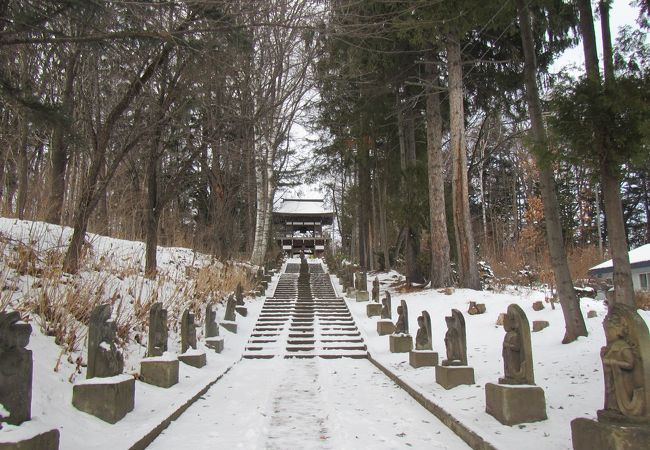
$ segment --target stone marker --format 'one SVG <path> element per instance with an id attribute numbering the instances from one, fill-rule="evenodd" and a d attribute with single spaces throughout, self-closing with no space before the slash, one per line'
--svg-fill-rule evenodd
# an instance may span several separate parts
<path id="1" fill-rule="evenodd" d="M 382 305 L 379 303 L 369 302 L 366 306 L 367 317 L 371 318 L 372 317 L 380 316 L 381 315 Z"/>
<path id="2" fill-rule="evenodd" d="M 541 320 L 537 320 L 532 322 L 533 327 L 532 328 L 532 332 L 537 332 L 541 331 L 546 328 L 550 325 L 548 321 Z"/>
<path id="3" fill-rule="evenodd" d="M 410 352 L 413 348 L 413 341 L 408 328 L 408 307 L 405 301 L 401 299 L 401 302 L 397 309 L 398 315 L 398 319 L 395 325 L 395 332 L 389 336 L 389 348 L 391 353 L 403 353 Z"/>
<path id="4" fill-rule="evenodd" d="M 11 414 L 1 420 L 15 426 L 31 419 L 32 376 L 33 370 L 32 352 L 24 347 L 28 345 L 32 329 L 30 325 L 22 321 L 18 311 L 0 312 L 0 403 Z"/>
<path id="5" fill-rule="evenodd" d="M 427 311 L 422 311 L 422 315 L 417 318 L 419 328 L 416 335 L 415 344 L 415 350 L 409 351 L 409 362 L 412 367 L 417 368 L 427 366 L 437 366 L 438 362 L 438 353 L 433 351 L 432 342 L 432 337 L 431 320 Z"/>
<path id="6" fill-rule="evenodd" d="M 241 283 L 238 283 L 235 290 L 236 305 L 240 306 L 244 306 L 245 305 L 243 293 L 243 289 Z"/>
<path id="7" fill-rule="evenodd" d="M 377 331 L 379 335 L 386 335 L 394 333 L 395 329 L 395 326 L 392 321 L 392 313 L 391 296 L 389 292 L 385 292 L 386 295 L 382 302 L 381 319 L 377 323 Z"/>
<path id="8" fill-rule="evenodd" d="M 461 312 L 456 309 L 452 309 L 452 315 L 445 317 L 447 327 L 447 331 L 445 335 L 445 345 L 447 358 L 442 361 L 442 366 L 436 366 L 436 382 L 441 385 L 446 389 L 450 389 L 460 385 L 469 385 L 475 383 L 474 369 L 467 366 L 467 357 L 466 328 L 464 318 Z"/>
<path id="9" fill-rule="evenodd" d="M 535 301 L 532 305 L 533 310 L 536 311 L 540 311 L 544 309 L 545 309 L 545 307 L 542 301 Z"/>
<path id="10" fill-rule="evenodd" d="M 116 324 L 111 320 L 111 306 L 106 304 L 97 306 L 91 313 L 88 334 L 88 355 L 87 380 L 77 382 L 73 387 L 72 404 L 78 409 L 93 415 L 109 423 L 115 423 L 123 418 L 126 414 L 134 409 L 135 387 L 135 380 L 131 375 L 122 374 L 123 368 L 123 357 L 115 345 Z"/>
<path id="11" fill-rule="evenodd" d="M 547 419 L 544 392 L 542 388 L 534 385 L 534 376 L 530 329 L 527 318 L 523 310 L 517 304 L 510 304 L 504 322 L 505 335 L 503 345 L 504 377 L 499 379 L 499 384 L 486 383 L 486 412 L 494 417 L 503 424 L 509 426 L 521 423 L 538 421 Z"/>
<path id="12" fill-rule="evenodd" d="M 499 315 L 497 319 L 496 324 L 498 326 L 503 326 L 506 314 L 504 313 L 499 313 Z"/>
<path id="13" fill-rule="evenodd" d="M 219 326 L 216 321 L 216 312 L 213 310 L 211 305 L 207 305 L 205 313 L 205 346 L 214 350 L 218 353 L 222 352 L 224 348 L 224 339 L 221 337 L 219 337 Z"/>
<path id="14" fill-rule="evenodd" d="M 167 310 L 163 308 L 162 302 L 156 302 L 151 306 L 149 317 L 149 326 L 147 354 L 148 357 L 154 357 L 161 356 L 168 348 Z"/>
<path id="15" fill-rule="evenodd" d="M 379 281 L 377 276 L 373 281 L 372 294 L 372 301 L 378 303 L 380 302 L 380 286 Z"/>
<path id="16" fill-rule="evenodd" d="M 361 272 L 357 272 L 356 285 L 356 302 L 364 302 L 370 300 L 370 295 L 367 289 L 367 273 L 363 271 L 359 271 Z"/>
<path id="17" fill-rule="evenodd" d="M 149 336 L 147 358 L 142 359 L 140 367 L 140 380 L 146 383 L 166 388 L 170 387 L 178 383 L 178 370 L 179 364 L 178 359 L 174 356 L 168 355 L 162 356 L 168 350 L 167 310 L 162 308 L 162 303 L 158 302 L 153 304 L 150 311 L 149 328 Z"/>
<path id="18" fill-rule="evenodd" d="M 456 290 L 452 287 L 446 287 L 444 290 L 445 295 L 453 295 L 455 291 Z"/>
<path id="19" fill-rule="evenodd" d="M 650 337 L 647 325 L 635 309 L 623 304 L 613 304 L 603 323 L 606 337 L 606 346 L 602 348 L 601 355 L 604 376 L 605 392 L 604 409 L 597 411 L 597 420 L 582 418 L 575 419 L 571 422 L 573 450 L 648 450 L 650 443 Z"/>
<path id="20" fill-rule="evenodd" d="M 87 376 L 88 379 L 96 377 L 111 377 L 122 373 L 124 364 L 122 354 L 118 351 L 114 341 L 116 336 L 117 328 L 115 322 L 111 320 L 111 306 L 107 304 L 96 306 L 91 314 L 88 332 L 88 353 Z"/>
<path id="21" fill-rule="evenodd" d="M 177 356 L 179 360 L 184 363 L 194 367 L 200 368 L 206 365 L 206 356 L 205 352 L 197 351 L 196 326 L 193 313 L 186 309 L 181 318 L 181 354 Z"/>
<path id="22" fill-rule="evenodd" d="M 479 304 L 474 301 L 470 301 L 470 305 L 468 309 L 468 314 L 473 315 L 483 314 L 486 312 L 486 308 L 485 304 Z"/>
<path id="23" fill-rule="evenodd" d="M 232 293 L 227 299 L 226 303 L 226 307 L 223 321 L 219 324 L 227 330 L 233 333 L 237 333 L 236 314 L 236 299 Z"/>
<path id="24" fill-rule="evenodd" d="M 31 406 L 33 367 L 32 352 L 24 347 L 28 345 L 32 327 L 28 324 L 22 321 L 19 312 L 15 311 L 0 312 L 0 403 L 9 412 L 9 416 L 3 417 L 2 421 L 12 425 L 18 425 L 31 419 Z M 34 432 L 26 435 L 20 439 L 14 440 L 10 437 L 0 432 L 0 449 L 49 450 L 57 450 L 59 445 L 59 433 L 58 429 L 44 431 L 36 426 Z M 3 442 L 8 437 L 12 442 Z"/>

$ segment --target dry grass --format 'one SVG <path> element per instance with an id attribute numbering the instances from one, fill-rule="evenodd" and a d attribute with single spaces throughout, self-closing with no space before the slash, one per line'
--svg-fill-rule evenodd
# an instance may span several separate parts
<path id="1" fill-rule="evenodd" d="M 650 311 L 650 292 L 646 291 L 636 291 L 635 294 L 635 300 L 637 308 L 642 309 L 648 311 Z"/>

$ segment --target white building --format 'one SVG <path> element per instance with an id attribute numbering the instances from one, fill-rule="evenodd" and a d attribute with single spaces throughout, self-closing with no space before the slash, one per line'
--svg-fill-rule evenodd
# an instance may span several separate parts
<path id="1" fill-rule="evenodd" d="M 629 257 L 632 270 L 633 285 L 635 290 L 640 291 L 650 291 L 650 244 L 646 244 L 633 250 L 629 251 Z M 608 279 L 612 279 L 613 275 L 613 264 L 611 259 L 589 269 L 589 274 L 595 278 Z"/>

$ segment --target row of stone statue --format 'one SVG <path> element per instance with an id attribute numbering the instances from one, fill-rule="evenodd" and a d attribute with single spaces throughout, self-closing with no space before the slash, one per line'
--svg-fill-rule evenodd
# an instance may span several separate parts
<path id="1" fill-rule="evenodd" d="M 88 347 L 86 380 L 78 381 L 73 387 L 73 406 L 110 423 L 116 423 L 134 408 L 135 380 L 133 376 L 124 373 L 124 357 L 116 345 L 117 325 L 111 318 L 112 312 L 110 304 L 102 304 L 92 310 L 88 330 Z M 33 367 L 32 352 L 26 349 L 31 332 L 31 325 L 21 321 L 18 311 L 0 312 L 0 402 L 10 414 L 1 420 L 15 426 L 31 419 L 31 406 Z M 206 353 L 197 349 L 197 326 L 194 315 L 190 310 L 184 310 L 180 322 L 181 354 L 176 356 L 167 353 L 168 345 L 167 311 L 161 303 L 154 303 L 150 310 L 147 355 L 141 362 L 139 379 L 144 382 L 166 388 L 178 383 L 179 361 L 200 368 L 206 365 Z M 237 333 L 236 312 L 246 316 L 242 286 L 238 285 L 236 291 L 227 298 L 224 320 L 220 324 L 216 323 L 216 313 L 210 304 L 205 308 L 205 346 L 221 353 L 225 340 L 219 336 L 219 325 L 232 332 Z M 20 443 L 27 448 L 58 449 L 59 431 L 54 429 L 26 439 Z"/>
<path id="2" fill-rule="evenodd" d="M 638 450 L 650 448 L 650 336 L 647 325 L 635 309 L 626 305 L 614 304 L 603 322 L 607 344 L 601 351 L 605 389 L 604 409 L 598 411 L 598 421 L 580 417 L 571 422 L 574 450 L 601 449 L 631 449 Z M 527 316 L 518 304 L 510 304 L 503 319 L 505 334 L 502 345 L 504 376 L 498 379 L 498 383 L 485 384 L 486 400 L 486 411 L 506 426 L 547 419 L 544 389 L 535 384 L 530 325 Z M 381 303 L 381 317 L 377 325 L 378 332 L 385 335 L 389 329 L 386 322 L 391 324 L 393 329 L 389 337 L 391 351 L 409 351 L 411 366 L 434 365 L 436 372 L 436 381 L 447 389 L 463 384 L 475 384 L 473 370 L 467 366 L 466 328 L 463 314 L 455 309 L 445 319 L 448 328 L 444 338 L 447 357 L 440 367 L 437 363 L 437 353 L 433 352 L 430 315 L 424 310 L 419 318 L 414 351 L 408 325 L 408 306 L 403 299 L 397 309 L 398 318 L 394 325 L 391 320 L 391 295 L 387 292 Z M 373 299 L 379 287 L 377 278 L 373 284 Z"/>

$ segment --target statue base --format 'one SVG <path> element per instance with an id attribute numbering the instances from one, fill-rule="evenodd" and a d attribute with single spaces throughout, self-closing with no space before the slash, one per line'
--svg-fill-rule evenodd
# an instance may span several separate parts
<path id="1" fill-rule="evenodd" d="M 359 302 L 365 302 L 369 301 L 369 295 L 368 291 L 362 290 L 357 290 L 356 293 L 356 301 Z"/>
<path id="2" fill-rule="evenodd" d="M 352 287 L 348 287 L 346 291 L 347 296 L 350 297 L 355 297 L 357 292 L 355 288 Z"/>
<path id="3" fill-rule="evenodd" d="M 601 422 L 584 418 L 578 418 L 571 421 L 572 441 L 574 450 L 642 450 L 647 449 L 650 441 L 650 426 L 646 426 L 633 424 L 626 424 Z"/>
<path id="4" fill-rule="evenodd" d="M 237 323 L 233 321 L 220 321 L 220 326 L 231 332 L 236 334 L 237 332 Z"/>
<path id="5" fill-rule="evenodd" d="M 207 348 L 213 349 L 216 353 L 220 353 L 223 351 L 224 347 L 224 338 L 222 337 L 209 337 L 205 339 L 205 344 Z"/>
<path id="6" fill-rule="evenodd" d="M 179 360 L 175 357 L 166 357 L 155 357 L 145 358 L 141 361 L 140 372 L 140 380 L 146 383 L 164 388 L 168 388 L 178 383 L 179 377 Z"/>
<path id="7" fill-rule="evenodd" d="M 30 437 L 26 437 L 13 442 L 2 442 L 0 439 L 0 450 L 58 450 L 59 446 L 60 434 L 58 429 L 55 429 L 39 433 Z"/>
<path id="8" fill-rule="evenodd" d="M 178 359 L 185 364 L 198 368 L 203 368 L 206 364 L 206 353 L 202 351 L 198 351 L 193 349 L 187 349 L 189 350 L 185 353 L 178 355 Z"/>
<path id="9" fill-rule="evenodd" d="M 247 308 L 248 307 L 242 306 L 236 306 L 235 309 L 237 313 L 244 317 L 246 317 L 248 313 Z"/>
<path id="10" fill-rule="evenodd" d="M 406 335 L 402 334 L 398 335 L 393 334 L 389 336 L 389 348 L 391 353 L 406 353 L 410 352 L 413 348 L 413 340 L 411 335 Z"/>
<path id="11" fill-rule="evenodd" d="M 501 384 L 487 383 L 485 387 L 486 399 L 486 412 L 496 418 L 500 423 L 510 426 L 522 423 L 526 423 L 547 420 L 545 398 L 544 391 L 541 387 L 532 385 L 505 385 Z"/>
<path id="12" fill-rule="evenodd" d="M 370 303 L 366 306 L 367 316 L 369 318 L 377 316 L 381 316 L 382 306 L 380 303 Z"/>
<path id="13" fill-rule="evenodd" d="M 412 350 L 409 354 L 409 363 L 413 368 L 425 367 L 438 366 L 438 353 L 428 350 Z"/>
<path id="14" fill-rule="evenodd" d="M 475 382 L 474 370 L 472 367 L 464 366 L 436 366 L 435 371 L 435 376 L 436 382 L 444 388 L 448 390 L 460 385 L 473 385 Z"/>
<path id="15" fill-rule="evenodd" d="M 377 321 L 377 332 L 380 336 L 385 335 L 389 335 L 395 332 L 395 326 L 393 322 L 389 319 L 381 319 Z"/>
<path id="16" fill-rule="evenodd" d="M 123 374 L 112 377 L 100 378 L 92 378 L 75 383 L 73 387 L 73 393 L 72 402 L 73 406 L 82 411 L 95 416 L 104 421 L 113 424 L 122 419 L 126 414 L 134 409 L 135 385 L 135 379 L 129 375 Z"/>

